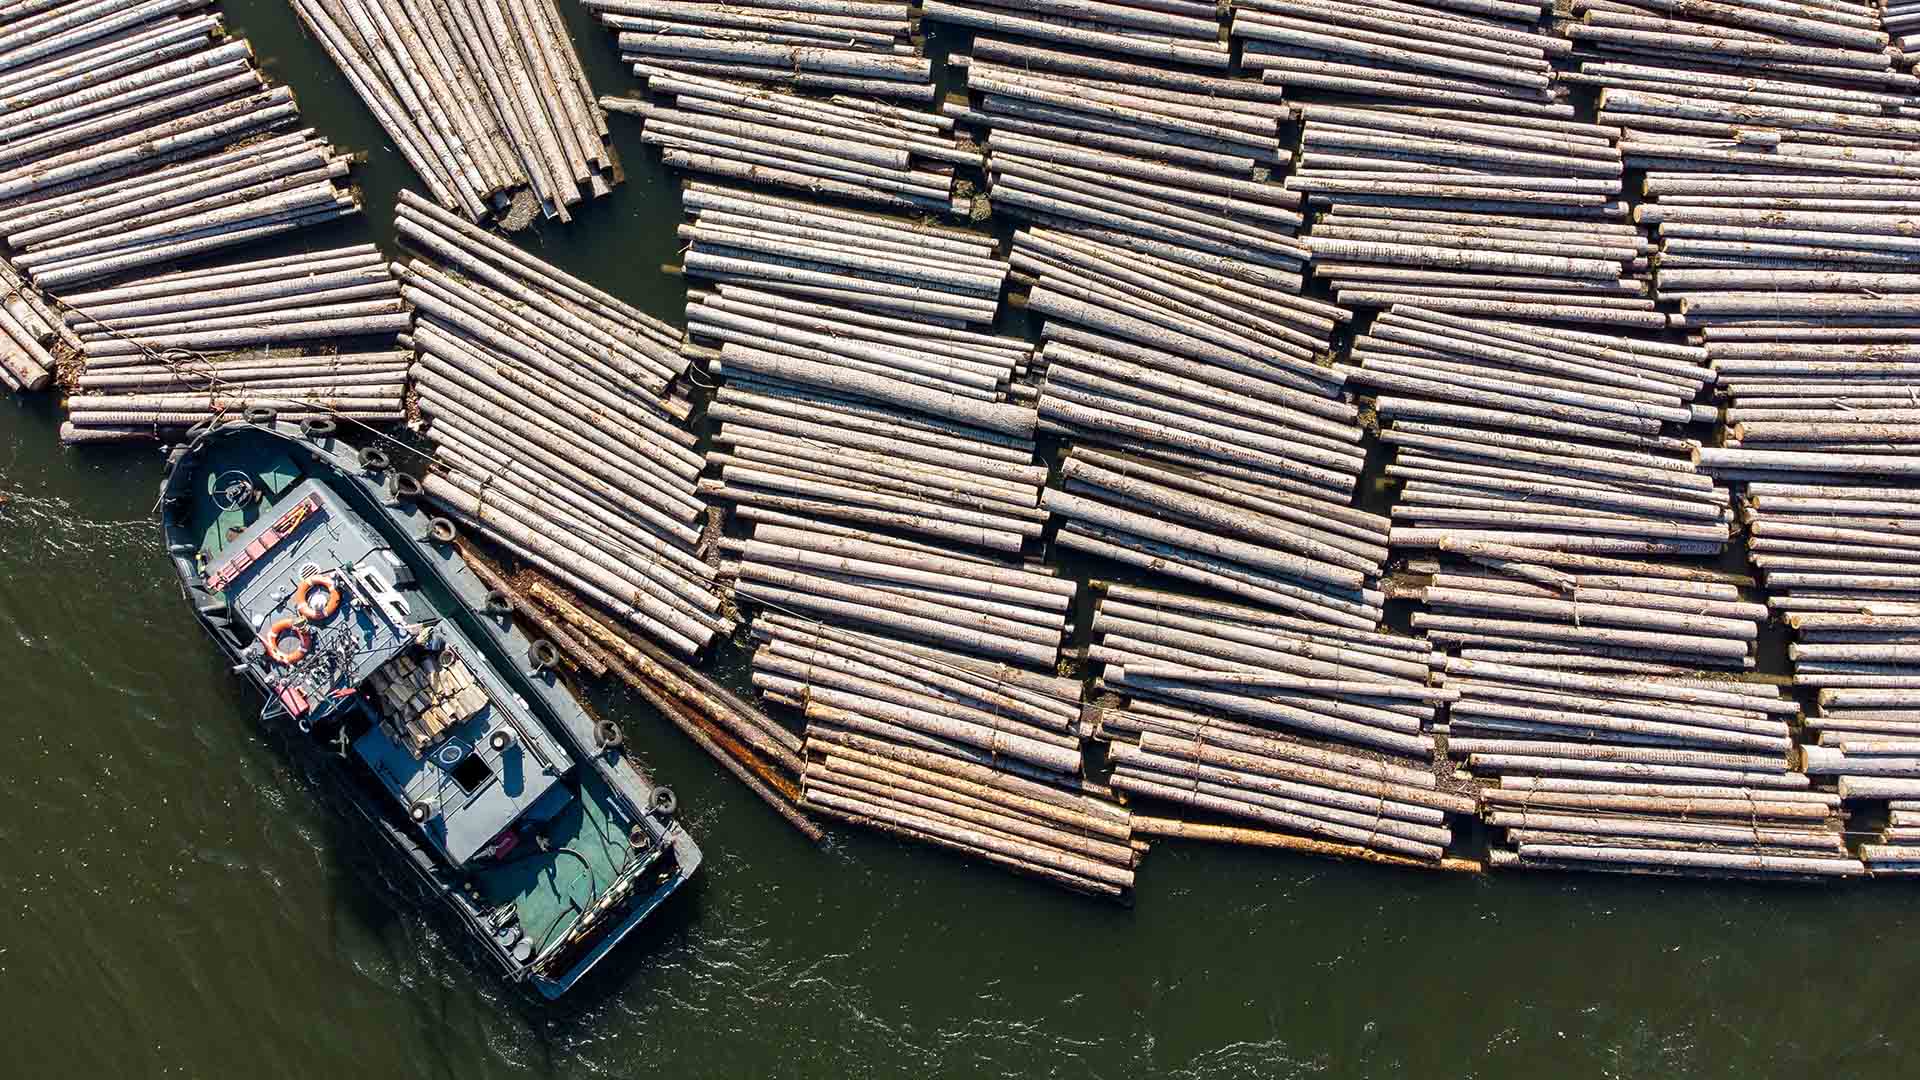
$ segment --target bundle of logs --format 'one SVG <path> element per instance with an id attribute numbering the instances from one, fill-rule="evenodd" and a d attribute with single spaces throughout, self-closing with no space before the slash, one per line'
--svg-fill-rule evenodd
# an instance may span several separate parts
<path id="1" fill-rule="evenodd" d="M 1815 467 L 1811 477 L 1784 472 L 1779 479 L 1756 479 L 1744 484 L 1742 507 L 1753 557 L 1771 593 L 1770 603 L 1797 639 L 1789 646 L 1795 684 L 1817 691 L 1816 714 L 1807 720 L 1825 746 L 1868 739 L 1920 740 L 1920 651 L 1912 644 L 1915 627 L 1920 627 L 1920 569 L 1914 561 L 1913 512 L 1920 507 L 1909 478 L 1834 476 Z"/>
<path id="2" fill-rule="evenodd" d="M 1135 859 L 1127 813 L 1102 791 L 1082 781 L 1079 681 L 1049 674 L 1069 627 L 1076 585 L 1045 570 L 899 540 L 886 534 L 760 523 L 747 542 L 726 542 L 740 557 L 722 570 L 736 578 L 738 599 L 756 607 L 753 681 L 769 699 L 804 713 L 808 754 L 803 805 L 830 816 L 956 850 L 1087 892 L 1119 896 L 1132 888 Z"/>
<path id="3" fill-rule="evenodd" d="M 1621 193 L 1623 166 L 1615 129 L 1566 121 L 1377 106 L 1362 106 L 1302 105 L 1301 152 L 1286 187 L 1306 194 L 1312 207 L 1326 207 L 1304 239 L 1312 250 L 1314 274 L 1331 285 L 1340 304 L 1361 309 L 1409 302 L 1449 313 L 1659 330 L 1666 326 L 1646 283 L 1650 245 L 1626 219 Z"/>
<path id="4" fill-rule="evenodd" d="M 1920 797 L 1920 647 L 1912 644 L 1920 619 L 1920 566 L 1911 514 L 1920 507 L 1913 479 L 1920 467 L 1904 429 L 1914 414 L 1901 408 L 1877 410 L 1831 383 L 1866 378 L 1879 385 L 1915 386 L 1892 352 L 1886 361 L 1794 361 L 1794 345 L 1774 346 L 1753 372 L 1734 375 L 1721 366 L 1733 392 L 1727 446 L 1700 451 L 1706 466 L 1738 483 L 1751 556 L 1794 639 L 1789 648 L 1794 683 L 1815 690 L 1815 710 L 1805 723 L 1818 742 L 1804 747 L 1807 771 L 1837 778 L 1840 794 L 1852 800 Z M 1881 380 L 1861 373 L 1884 367 Z M 1871 345 L 1853 355 L 1875 355 Z M 1799 396 L 1818 387 L 1819 398 Z"/>
<path id="5" fill-rule="evenodd" d="M 478 221 L 498 214 L 516 226 L 531 220 L 533 202 L 545 216 L 568 221 L 571 208 L 586 197 L 605 195 L 621 177 L 605 124 L 554 0 L 451 0 L 445 3 L 356 0 L 293 0 L 294 9 L 440 205 Z M 520 191 L 531 196 L 517 211 L 512 207 Z"/>
<path id="6" fill-rule="evenodd" d="M 23 279 L 0 258 L 0 386 L 12 391 L 37 391 L 45 389 L 52 381 L 56 369 L 78 353 L 79 342 L 46 295 Z"/>
<path id="7" fill-rule="evenodd" d="M 422 492 L 453 519 L 626 622 L 672 653 L 692 658 L 734 627 L 713 587 L 712 572 L 696 553 L 707 511 L 694 490 L 702 462 L 684 422 L 689 408 L 677 383 L 687 366 L 673 329 L 410 192 L 403 192 L 396 230 L 419 257 L 393 267 L 415 312 L 413 382 L 434 448 Z"/>
<path id="8" fill-rule="evenodd" d="M 1101 712 L 1115 790 L 1243 825 L 1151 818 L 1154 833 L 1438 864 L 1451 837 L 1445 815 L 1472 812 L 1471 798 L 1437 788 L 1429 730 L 1440 695 L 1425 685 L 1429 654 L 1424 642 L 1379 632 L 1387 520 L 1349 506 L 1364 459 L 1356 406 L 1342 398 L 1343 377 L 1324 363 L 1328 337 L 1348 313 L 1330 305 L 1064 230 L 1038 227 L 1017 233 L 1011 261 L 1029 286 L 1024 306 L 1044 317 L 1039 408 L 1045 431 L 1073 442 L 1042 504 L 1061 520 L 1056 545 L 1229 600 L 1119 583 L 1103 587 L 1089 659 L 1104 665 L 1103 686 L 1127 701 Z"/>
<path id="9" fill-rule="evenodd" d="M 1567 553 L 1712 554 L 1724 548 L 1731 527 L 1727 493 L 1692 458 L 1698 444 L 1678 434 L 1696 415 L 1693 398 L 1710 376 L 1698 348 L 1609 335 L 1461 316 L 1396 304 L 1353 343 L 1348 381 L 1373 388 L 1381 440 L 1397 448 L 1386 474 L 1403 484 L 1390 542 L 1401 547 L 1432 548 L 1446 542 L 1480 541 Z"/>
<path id="10" fill-rule="evenodd" d="M 1395 593 L 1422 602 L 1412 621 L 1439 647 L 1503 650 L 1611 658 L 1666 666 L 1752 668 L 1759 624 L 1768 614 L 1764 605 L 1739 600 L 1737 589 L 1728 583 L 1658 576 L 1658 563 L 1641 564 L 1650 574 L 1574 574 L 1524 562 L 1484 559 L 1498 569 L 1462 570 L 1430 565 L 1425 583 Z M 1477 554 L 1472 545 L 1448 545 L 1448 550 Z"/>
<path id="11" fill-rule="evenodd" d="M 350 420 L 367 424 L 402 420 L 408 355 L 393 348 L 394 338 L 411 323 L 399 286 L 379 252 L 369 245 L 152 276 L 93 291 L 67 294 L 61 301 L 70 329 L 82 343 L 85 364 L 73 382 L 62 441 L 81 442 L 157 437 L 223 414 L 270 410 L 285 420 Z"/>
<path id="12" fill-rule="evenodd" d="M 1894 43 L 1906 54 L 1920 51 L 1920 17 L 1920 4 L 1910 0 L 1887 0 L 1881 7 L 1881 28 L 1894 37 Z"/>
<path id="13" fill-rule="evenodd" d="M 1581 69 L 1564 77 L 1599 87 L 1599 121 L 1623 129 L 1621 148 L 1629 166 L 1646 170 L 1642 224 L 1655 226 L 1660 241 L 1655 284 L 1661 299 L 1678 301 L 1683 324 L 1695 327 L 1725 320 L 1913 316 L 1920 276 L 1910 273 L 1918 248 L 1880 213 L 1899 221 L 1920 177 L 1920 121 L 1911 117 L 1919 79 L 1898 70 L 1876 12 L 1866 5 L 1674 4 L 1664 0 L 1576 0 L 1559 29 L 1575 43 Z"/>
<path id="14" fill-rule="evenodd" d="M 1365 530 L 1368 526 L 1341 511 L 1363 464 L 1357 408 L 1341 398 L 1342 375 L 1324 362 L 1329 336 L 1350 314 L 1333 305 L 1262 287 L 1233 274 L 1213 273 L 1070 233 L 1036 228 L 1016 233 L 1011 261 L 1029 287 L 1020 303 L 1045 318 L 1038 367 L 1047 375 L 1039 406 L 1046 431 L 1209 474 L 1197 491 L 1259 510 L 1268 491 L 1277 491 L 1327 504 L 1329 519 Z"/>
<path id="15" fill-rule="evenodd" d="M 968 28 L 980 36 L 1028 38 L 1077 53 L 1096 52 L 1152 60 L 1159 66 L 1221 71 L 1229 67 L 1230 49 L 1217 6 L 1200 0 L 923 0 L 921 11 L 924 18 Z"/>
<path id="16" fill-rule="evenodd" d="M 1242 79 L 1089 56 L 1052 47 L 982 37 L 965 58 L 968 89 L 978 98 L 977 108 L 961 98 L 946 103 L 946 115 L 987 131 L 988 177 L 993 208 L 1009 216 L 1213 274 L 1227 273 L 1265 286 L 1297 291 L 1308 250 L 1292 236 L 1300 223 L 1299 196 L 1267 179 L 1282 160 L 1278 126 L 1286 114 L 1279 89 Z"/>
<path id="17" fill-rule="evenodd" d="M 1105 709 L 1099 727 L 1115 769 L 1110 783 L 1127 794 L 1254 823 L 1351 851 L 1356 848 L 1428 863 L 1439 863 L 1452 836 L 1445 815 L 1473 813 L 1472 797 L 1438 787 L 1432 763 L 1435 709 L 1451 692 L 1427 686 L 1430 656 L 1424 641 L 1146 587 L 1105 585 L 1093 626 L 1096 638 L 1089 657 L 1105 665 L 1104 686 L 1127 696 L 1125 707 Z"/>
<path id="18" fill-rule="evenodd" d="M 1401 591 L 1460 624 L 1462 631 L 1428 631 L 1435 642 L 1458 650 L 1446 659 L 1440 686 L 1452 693 L 1445 730 L 1448 751 L 1473 774 L 1495 780 L 1480 792 L 1482 814 L 1509 845 L 1492 849 L 1493 865 L 1707 876 L 1812 877 L 1858 875 L 1864 868 L 1846 849 L 1837 794 L 1814 791 L 1806 772 L 1796 767 L 1789 727 L 1799 708 L 1774 685 L 1704 677 L 1697 667 L 1740 665 L 1767 609 L 1741 599 L 1736 584 L 1709 570 L 1620 560 L 1616 572 L 1568 573 L 1537 563 L 1501 562 L 1494 573 L 1423 562 L 1408 567 L 1421 581 Z"/>
<path id="19" fill-rule="evenodd" d="M 686 274 L 713 283 L 688 295 L 689 352 L 725 380 L 710 405 L 717 476 L 702 482 L 701 493 L 732 506 L 750 538 L 721 540 L 736 600 L 755 611 L 754 682 L 770 700 L 800 710 L 807 726 L 804 808 L 899 836 L 945 847 L 1082 891 L 1117 896 L 1130 892 L 1137 855 L 1128 816 L 1106 791 L 1080 779 L 1082 730 L 1078 681 L 1053 674 L 1070 631 L 1076 584 L 1020 560 L 1048 520 L 1039 500 L 1047 469 L 1034 461 L 1035 410 L 1016 401 L 1032 358 L 1030 345 L 972 328 L 993 321 L 1007 268 L 991 236 L 697 182 L 687 189 Z"/>
<path id="20" fill-rule="evenodd" d="M 1327 0 L 1234 0 L 1231 36 L 1242 41 L 1242 64 L 1260 71 L 1263 81 L 1325 96 L 1381 100 L 1438 108 L 1447 116 L 1571 118 L 1575 110 L 1550 70 L 1550 60 L 1568 52 L 1566 43 L 1536 29 L 1545 5 L 1537 0 L 1382 0 L 1359 7 Z"/>
<path id="21" fill-rule="evenodd" d="M 714 283 L 688 295 L 689 350 L 726 378 L 710 407 L 718 474 L 702 490 L 753 522 L 836 521 L 855 528 L 895 530 L 950 544 L 1014 553 L 1040 534 L 1046 516 L 1037 504 L 1046 469 L 1033 463 L 1033 409 L 1007 402 L 1012 380 L 1027 369 L 1030 345 L 968 328 L 992 320 L 1006 267 L 987 236 L 746 191 L 695 183 L 685 194 L 694 222 L 686 228 L 685 273 Z"/>
<path id="22" fill-rule="evenodd" d="M 583 0 L 616 33 L 622 61 L 631 65 L 636 75 L 651 81 L 666 76 L 708 76 L 825 93 L 928 101 L 935 92 L 930 61 L 920 55 L 910 6 L 901 0 L 669 0 Z"/>
<path id="23" fill-rule="evenodd" d="M 661 149 L 665 164 L 681 170 L 804 190 L 816 194 L 909 210 L 968 213 L 971 204 L 954 205 L 954 165 L 980 166 L 980 151 L 960 144 L 953 135 L 954 120 L 882 102 L 838 96 L 826 101 L 741 82 L 661 70 L 649 78 L 649 89 L 665 103 L 607 96 L 600 103 L 609 111 L 642 117 L 642 140 Z"/>
<path id="24" fill-rule="evenodd" d="M 1860 844 L 1861 855 L 1873 877 L 1908 877 L 1920 875 L 1920 801 L 1903 795 L 1888 799 L 1887 820 L 1872 841 Z M 1878 758 L 1881 747 L 1876 746 L 1855 751 L 1865 758 Z M 1894 748 L 1893 752 L 1897 753 L 1909 748 Z"/>
<path id="25" fill-rule="evenodd" d="M 342 184 L 348 159 L 308 132 L 263 139 L 261 135 L 299 120 L 290 89 L 267 86 L 245 41 L 221 41 L 218 17 L 186 14 L 207 0 L 155 0 L 135 5 L 76 1 L 18 6 L 0 25 L 0 220 L 15 268 L 43 289 L 57 290 L 257 240 L 354 213 L 358 197 Z"/>

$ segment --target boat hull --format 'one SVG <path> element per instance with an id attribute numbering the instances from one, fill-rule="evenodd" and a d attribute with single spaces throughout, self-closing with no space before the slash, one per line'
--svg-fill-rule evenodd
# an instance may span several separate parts
<path id="1" fill-rule="evenodd" d="M 467 567 L 452 539 L 420 505 L 394 495 L 396 471 L 384 453 L 357 451 L 325 424 L 293 425 L 254 416 L 196 430 L 169 454 L 161 487 L 162 539 L 185 596 L 201 627 L 268 704 L 264 717 L 343 799 L 353 826 L 370 830 L 407 877 L 410 893 L 448 914 L 504 977 L 544 999 L 559 999 L 692 878 L 702 860 L 698 846 L 671 813 L 671 798 L 617 748 L 599 745 L 598 723 L 552 669 L 533 665 L 534 642 L 519 632 L 508 615 L 487 613 L 487 588 Z M 329 751 L 280 712 L 276 725 L 272 690 L 244 655 L 246 637 L 232 625 L 222 597 L 208 589 L 195 558 L 201 543 L 187 514 L 194 480 L 219 463 L 222 449 L 241 439 L 269 439 L 310 478 L 317 478 L 399 554 L 443 618 L 453 621 L 584 772 L 589 769 L 620 808 L 646 832 L 646 861 L 606 927 L 572 957 L 563 972 L 544 973 L 516 958 L 485 921 L 484 912 L 462 889 L 460 873 L 404 826 L 375 792 L 355 777 L 346 757 Z"/>

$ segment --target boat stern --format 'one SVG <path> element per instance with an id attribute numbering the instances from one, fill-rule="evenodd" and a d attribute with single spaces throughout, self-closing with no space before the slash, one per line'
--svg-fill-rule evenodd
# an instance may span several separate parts
<path id="1" fill-rule="evenodd" d="M 590 923 L 579 945 L 556 952 L 548 962 L 531 965 L 529 983 L 538 994 L 551 1001 L 563 996 L 689 880 L 697 870 L 703 856 L 693 839 L 677 821 L 652 819 L 645 824 L 649 834 L 655 837 L 654 857 L 637 867 L 604 898 L 609 909 L 601 919 Z"/>

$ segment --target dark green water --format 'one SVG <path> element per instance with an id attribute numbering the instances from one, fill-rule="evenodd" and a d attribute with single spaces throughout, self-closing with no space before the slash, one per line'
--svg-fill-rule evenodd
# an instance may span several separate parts
<path id="1" fill-rule="evenodd" d="M 1160 845 L 1144 863 L 1133 910 L 1089 902 L 924 849 L 841 832 L 824 851 L 805 845 L 666 726 L 621 703 L 629 739 L 674 787 L 709 860 L 702 875 L 568 1012 L 532 1011 L 473 969 L 429 923 L 396 907 L 376 872 L 253 722 L 258 704 L 228 675 L 178 599 L 149 521 L 159 460 L 152 450 L 78 453 L 57 448 L 51 401 L 0 402 L 0 729 L 0 790 L 12 798 L 0 817 L 0 1075 L 24 1077 L 667 1077 L 1914 1076 L 1909 1033 L 1920 1014 L 1920 891 L 1893 882 L 1820 890 L 1527 874 L 1475 880 L 1192 845 Z M 657 270 L 674 256 L 675 186 L 616 117 L 629 183 L 566 228 L 544 227 L 526 241 L 543 255 L 666 318 L 677 318 L 681 285 Z M 300 238 L 305 247 L 387 238 L 394 191 L 411 176 L 280 3 L 229 1 L 229 21 L 301 95 L 307 120 L 342 145 L 367 148 L 368 222 Z M 596 87 L 626 93 L 609 41 L 569 5 Z"/>

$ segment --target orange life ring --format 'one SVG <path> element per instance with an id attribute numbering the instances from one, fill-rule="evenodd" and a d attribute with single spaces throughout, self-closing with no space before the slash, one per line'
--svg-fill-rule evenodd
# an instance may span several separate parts
<path id="1" fill-rule="evenodd" d="M 321 621 L 331 616 L 338 608 L 341 597 L 339 589 L 329 577 L 316 575 L 302 581 L 296 590 L 297 610 L 302 617 L 310 621 Z M 312 601 L 312 593 L 317 589 L 324 589 L 326 594 L 323 604 L 316 605 Z"/>
<path id="2" fill-rule="evenodd" d="M 292 665 L 305 656 L 309 648 L 311 639 L 307 629 L 290 616 L 277 621 L 270 626 L 265 641 L 265 649 L 269 658 L 282 665 Z M 279 642 L 289 633 L 297 636 L 298 644 L 291 649 L 283 650 Z"/>

